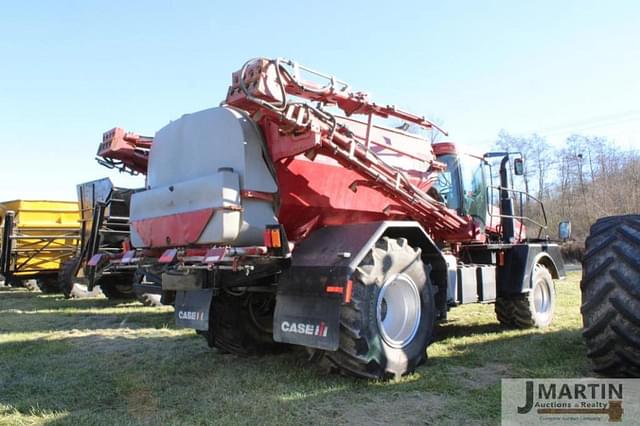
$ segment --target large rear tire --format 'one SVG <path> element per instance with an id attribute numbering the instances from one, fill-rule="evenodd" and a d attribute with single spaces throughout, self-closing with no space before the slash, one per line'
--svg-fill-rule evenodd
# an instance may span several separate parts
<path id="1" fill-rule="evenodd" d="M 640 215 L 628 215 L 608 217 L 600 219 L 591 227 L 590 234 L 586 241 L 586 248 L 583 263 L 583 273 L 581 282 L 582 300 L 583 334 L 587 348 L 587 356 L 591 359 L 595 371 L 606 376 L 623 377 L 640 377 Z"/>
<path id="2" fill-rule="evenodd" d="M 41 292 L 46 293 L 57 293 L 61 291 L 58 279 L 54 276 L 55 277 L 51 277 L 41 278 L 37 279 L 37 285 Z"/>
<path id="3" fill-rule="evenodd" d="M 498 297 L 495 304 L 495 310 L 498 321 L 502 324 L 521 329 L 532 328 L 532 327 L 541 328 L 547 327 L 553 321 L 556 302 L 555 286 L 551 275 L 546 267 L 539 263 L 533 266 L 531 277 L 531 291 L 516 296 L 508 297 Z"/>
<path id="4" fill-rule="evenodd" d="M 108 299 L 117 300 L 129 300 L 137 298 L 133 287 L 133 279 L 132 274 L 119 274 L 117 275 L 108 275 L 100 277 L 96 282 L 94 286 L 99 286 L 103 293 Z"/>
<path id="5" fill-rule="evenodd" d="M 73 293 L 75 275 L 75 271 L 79 262 L 79 258 L 75 257 L 65 261 L 64 261 L 59 271 L 58 278 L 59 286 L 65 297 L 66 298 L 71 298 Z"/>
<path id="6" fill-rule="evenodd" d="M 222 351 L 242 356 L 257 355 L 267 353 L 277 352 L 286 346 L 273 340 L 272 322 L 275 305 L 275 295 L 268 293 L 254 293 L 250 292 L 236 293 L 230 290 L 221 289 L 219 293 L 213 297 L 212 306 L 210 317 L 209 331 L 205 333 L 210 346 L 216 347 Z"/>
<path id="7" fill-rule="evenodd" d="M 435 319 L 435 309 L 433 291 L 429 278 L 429 272 L 422 262 L 421 251 L 410 246 L 405 238 L 393 239 L 385 237 L 378 241 L 362 262 L 353 277 L 352 302 L 342 306 L 340 314 L 340 345 L 338 351 L 326 353 L 326 357 L 343 372 L 354 376 L 376 379 L 402 376 L 412 372 L 427 359 L 426 348 L 431 343 Z"/>

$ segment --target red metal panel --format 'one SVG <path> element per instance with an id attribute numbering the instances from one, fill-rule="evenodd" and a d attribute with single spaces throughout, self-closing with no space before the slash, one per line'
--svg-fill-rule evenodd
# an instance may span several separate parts
<path id="1" fill-rule="evenodd" d="M 99 147 L 97 155 L 108 161 L 112 161 L 121 162 L 121 164 L 115 163 L 108 163 L 118 167 L 123 167 L 125 171 L 136 173 L 142 173 L 146 174 L 147 171 L 149 150 L 153 142 L 153 138 L 138 135 L 134 133 L 128 132 L 120 128 L 114 128 L 104 133 L 102 142 Z"/>
<path id="2" fill-rule="evenodd" d="M 358 186 L 355 192 L 348 188 L 355 182 L 362 181 L 362 177 L 354 171 L 341 166 L 324 163 L 320 161 L 310 161 L 302 155 L 291 160 L 276 162 L 277 179 L 280 186 L 280 209 L 278 215 L 279 220 L 285 227 L 287 237 L 293 241 L 301 239 L 314 229 L 324 226 L 361 222 L 368 222 L 384 220 L 405 219 L 407 214 L 400 205 L 376 189 L 366 186 Z"/>
<path id="3" fill-rule="evenodd" d="M 144 242 L 145 246 L 150 247 L 184 246 L 196 243 L 214 213 L 215 208 L 207 208 L 199 210 L 188 212 L 135 221 L 132 224 Z"/>
<path id="4" fill-rule="evenodd" d="M 247 63 L 240 72 L 235 74 L 227 98 L 228 104 L 245 110 L 254 117 L 263 130 L 270 152 L 283 156 L 277 165 L 282 204 L 279 216 L 292 240 L 303 238 L 309 231 L 318 226 L 372 220 L 390 219 L 389 210 L 405 214 L 398 218 L 418 220 L 431 235 L 455 234 L 472 228 L 471 217 L 462 217 L 426 193 L 443 165 L 433 160 L 433 150 L 426 140 L 422 140 L 422 150 L 414 150 L 410 146 L 415 138 L 393 129 L 378 129 L 372 123 L 372 115 L 385 118 L 393 117 L 425 127 L 439 128 L 424 118 L 398 109 L 392 105 L 382 106 L 370 101 L 365 93 L 348 91 L 348 86 L 326 76 L 328 83 L 324 86 L 300 79 L 297 65 L 288 61 L 260 59 Z M 284 167 L 293 166 L 301 151 L 310 147 L 305 153 L 309 159 L 324 155 L 339 163 L 345 171 L 341 171 L 339 166 L 325 174 L 312 176 L 319 169 L 310 164 L 308 171 L 283 172 Z M 367 124 L 346 120 L 339 121 L 335 116 L 308 103 L 286 102 L 288 94 L 324 104 L 336 105 L 348 115 L 365 114 L 369 118 Z M 401 159 L 422 160 L 422 166 L 417 169 Z M 359 195 L 348 194 L 354 187 L 354 183 L 358 184 Z M 426 179 L 422 186 L 415 182 L 415 177 Z M 373 189 L 368 197 L 362 197 L 366 189 Z M 391 155 L 384 154 L 389 162 L 382 158 L 383 151 L 391 151 Z M 333 185 L 339 180 L 346 186 Z M 349 174 L 355 175 L 353 179 L 346 179 Z M 289 209 L 287 204 L 298 208 Z M 416 171 L 425 176 L 416 176 Z M 315 142 L 320 135 L 318 146 Z"/>

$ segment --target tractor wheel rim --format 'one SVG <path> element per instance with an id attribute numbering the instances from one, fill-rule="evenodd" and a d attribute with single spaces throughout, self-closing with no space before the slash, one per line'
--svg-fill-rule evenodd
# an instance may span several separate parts
<path id="1" fill-rule="evenodd" d="M 545 280 L 539 280 L 536 285 L 534 289 L 534 305 L 535 311 L 539 314 L 544 315 L 548 314 L 551 306 L 550 299 L 550 292 L 547 284 Z"/>
<path id="2" fill-rule="evenodd" d="M 410 277 L 404 274 L 399 274 L 384 283 L 379 293 L 376 310 L 378 327 L 385 342 L 390 346 L 396 348 L 404 348 L 413 340 L 417 333 L 421 317 L 421 300 L 417 285 Z"/>

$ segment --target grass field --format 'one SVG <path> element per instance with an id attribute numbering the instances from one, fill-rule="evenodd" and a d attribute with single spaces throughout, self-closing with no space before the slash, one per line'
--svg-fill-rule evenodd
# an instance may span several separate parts
<path id="1" fill-rule="evenodd" d="M 116 303 L 102 298 L 75 300 L 0 286 L 0 424 L 389 424 L 497 424 L 500 417 L 500 379 L 514 377 L 574 377 L 591 375 L 580 333 L 579 300 L 579 273 L 571 272 L 565 281 L 557 283 L 559 304 L 554 325 L 545 330 L 506 330 L 496 323 L 492 305 L 469 305 L 452 310 L 449 323 L 437 327 L 437 341 L 429 347 L 429 360 L 412 375 L 393 382 L 371 382 L 330 374 L 306 362 L 302 352 L 296 351 L 259 358 L 243 358 L 221 354 L 206 347 L 205 341 L 191 330 L 175 329 L 171 307 L 149 308 L 136 303 Z"/>

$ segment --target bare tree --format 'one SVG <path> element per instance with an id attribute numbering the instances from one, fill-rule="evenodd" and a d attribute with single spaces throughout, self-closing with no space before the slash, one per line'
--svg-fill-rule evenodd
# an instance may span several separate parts
<path id="1" fill-rule="evenodd" d="M 576 238 L 584 237 L 588 232 L 590 224 L 601 216 L 640 212 L 640 152 L 631 150 L 622 150 L 606 138 L 572 135 L 565 141 L 565 147 L 558 152 L 558 177 L 552 186 L 547 208 L 552 223 L 562 219 L 571 219 Z"/>

